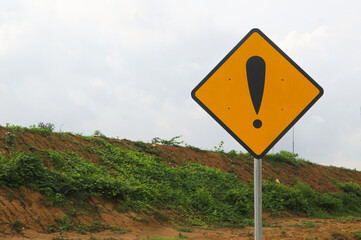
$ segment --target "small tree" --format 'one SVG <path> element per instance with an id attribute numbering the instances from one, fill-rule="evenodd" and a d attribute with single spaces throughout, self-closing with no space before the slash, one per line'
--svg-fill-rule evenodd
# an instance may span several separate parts
<path id="1" fill-rule="evenodd" d="M 51 123 L 47 123 L 39 122 L 38 124 L 38 128 L 45 129 L 52 131 L 55 129 L 55 125 Z"/>

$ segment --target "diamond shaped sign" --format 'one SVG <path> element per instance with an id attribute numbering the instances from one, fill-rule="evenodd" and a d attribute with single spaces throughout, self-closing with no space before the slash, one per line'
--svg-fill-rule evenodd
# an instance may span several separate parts
<path id="1" fill-rule="evenodd" d="M 192 98 L 250 153 L 256 158 L 262 158 L 279 140 L 312 106 L 323 94 L 323 89 L 263 33 L 258 29 L 252 29 L 231 51 L 192 91 Z"/>

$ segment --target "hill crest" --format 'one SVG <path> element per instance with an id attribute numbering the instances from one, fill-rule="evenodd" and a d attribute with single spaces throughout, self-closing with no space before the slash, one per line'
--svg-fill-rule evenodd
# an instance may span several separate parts
<path id="1" fill-rule="evenodd" d="M 99 134 L 98 138 L 101 138 L 110 143 L 122 147 L 127 150 L 130 146 L 149 155 L 156 156 L 166 160 L 166 163 L 173 166 L 181 166 L 183 161 L 187 161 L 204 165 L 210 167 L 219 169 L 226 173 L 233 173 L 245 183 L 249 183 L 253 181 L 253 158 L 248 154 L 244 154 L 234 151 L 226 152 L 221 149 L 213 151 L 203 150 L 188 145 L 182 146 L 175 141 L 162 141 L 166 144 L 160 144 L 158 139 L 157 143 L 144 143 L 140 141 L 123 140 L 108 138 Z M 309 185 L 314 189 L 321 192 L 339 192 L 339 188 L 338 183 L 354 182 L 361 185 L 361 171 L 331 166 L 324 166 L 301 159 L 295 158 L 290 160 L 289 156 L 281 156 L 288 153 L 283 152 L 275 154 L 267 154 L 263 160 L 262 172 L 264 181 L 279 182 L 289 186 L 293 186 L 298 182 L 304 183 Z M 83 149 L 96 147 L 93 141 L 89 141 L 89 137 L 85 137 L 79 134 L 56 132 L 34 127 L 30 128 L 26 128 L 15 126 L 10 127 L 0 127 L 0 151 L 5 155 L 14 150 L 20 151 L 33 152 L 37 150 L 44 150 L 51 149 L 66 152 L 74 152 L 85 158 L 97 161 L 97 155 Z"/>

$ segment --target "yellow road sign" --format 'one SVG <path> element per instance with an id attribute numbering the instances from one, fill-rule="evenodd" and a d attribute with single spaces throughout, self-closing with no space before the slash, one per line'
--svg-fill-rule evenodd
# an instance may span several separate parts
<path id="1" fill-rule="evenodd" d="M 205 110 L 248 151 L 256 158 L 262 158 L 278 141 L 305 113 L 323 94 L 323 89 L 279 48 L 264 34 L 258 29 L 252 29 L 230 52 L 192 91 L 192 98 Z"/>

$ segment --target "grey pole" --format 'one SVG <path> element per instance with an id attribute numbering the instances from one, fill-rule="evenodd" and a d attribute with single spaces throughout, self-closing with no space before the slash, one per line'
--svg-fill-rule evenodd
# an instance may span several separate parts
<path id="1" fill-rule="evenodd" d="M 255 217 L 254 221 L 255 229 L 255 240 L 262 240 L 262 159 L 258 159 L 254 158 L 254 211 Z"/>
<path id="2" fill-rule="evenodd" d="M 292 128 L 293 134 L 292 147 L 292 152 L 293 150 L 292 154 L 293 152 L 293 157 L 295 157 L 295 153 L 294 148 L 295 144 L 294 146 L 294 127 Z"/>

